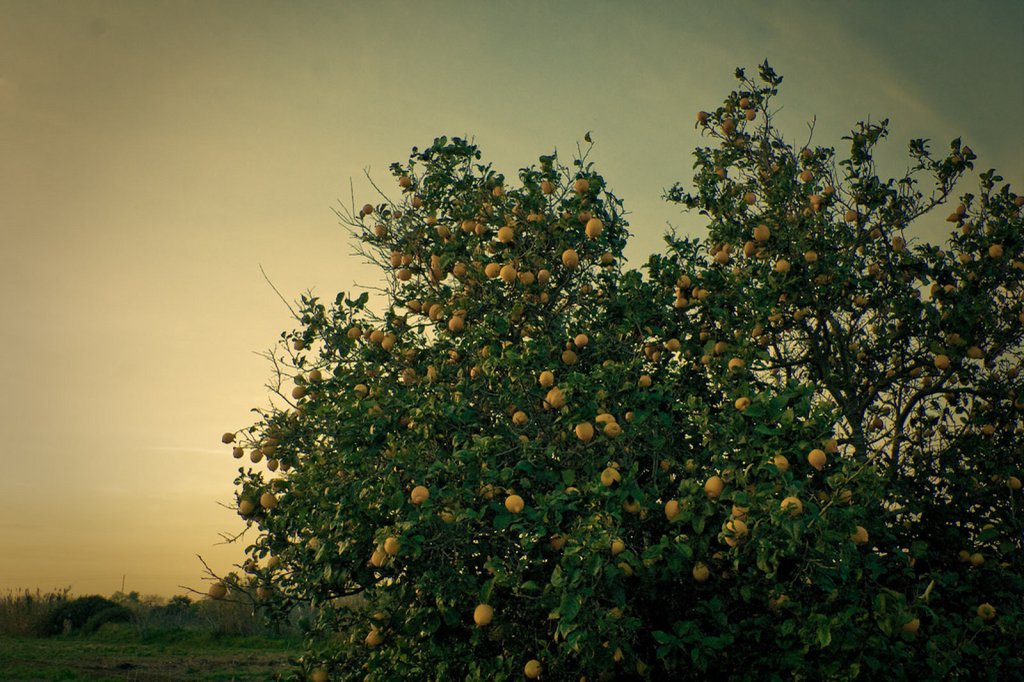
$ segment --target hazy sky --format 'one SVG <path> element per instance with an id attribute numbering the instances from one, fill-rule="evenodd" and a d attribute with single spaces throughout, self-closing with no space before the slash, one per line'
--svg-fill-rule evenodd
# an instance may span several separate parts
<path id="1" fill-rule="evenodd" d="M 0 516 L 0 589 L 71 586 L 77 593 L 131 589 L 170 596 L 182 585 L 202 587 L 198 552 L 223 572 L 241 555 L 239 547 L 217 547 L 218 533 L 242 528 L 229 504 L 237 465 L 218 436 L 251 423 L 249 408 L 264 404 L 270 367 L 259 356 L 292 321 L 259 272 L 260 264 L 287 298 L 311 288 L 326 297 L 378 277 L 356 260 L 329 207 L 348 196 L 351 179 L 359 205 L 372 198 L 363 170 L 391 187 L 386 165 L 441 134 L 473 136 L 500 170 L 510 174 L 556 148 L 567 158 L 588 129 L 598 143 L 591 157 L 631 212 L 634 263 L 656 249 L 668 222 L 695 234 L 702 224 L 661 201 L 662 190 L 691 176 L 695 111 L 716 107 L 732 87 L 735 66 L 753 68 L 766 57 L 783 76 L 781 124 L 793 142 L 806 140 L 806 121 L 816 115 L 816 143 L 832 144 L 859 119 L 891 117 L 893 131 L 885 154 L 896 174 L 909 137 L 929 137 L 941 151 L 957 135 L 974 148 L 982 168 L 997 167 L 1021 191 L 1024 183 L 1024 2 L 570 2 L 188 2 L 0 1 L 0 349 L 3 512 Z"/>

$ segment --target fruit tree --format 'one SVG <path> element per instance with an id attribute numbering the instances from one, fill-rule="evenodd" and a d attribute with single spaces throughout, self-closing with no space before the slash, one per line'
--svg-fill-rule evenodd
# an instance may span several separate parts
<path id="1" fill-rule="evenodd" d="M 668 679 L 1008 679 L 1022 674 L 1024 556 L 1020 482 L 1024 457 L 1024 390 L 1019 375 L 1024 353 L 1024 201 L 993 171 L 979 173 L 977 190 L 957 193 L 958 182 L 972 171 L 976 155 L 959 141 L 937 156 L 923 139 L 910 142 L 910 171 L 891 180 L 877 174 L 873 151 L 886 135 L 886 123 L 860 123 L 845 140 L 850 153 L 788 143 L 774 125 L 773 101 L 782 79 L 765 63 L 755 77 L 737 70 L 738 85 L 715 110 L 698 113 L 697 124 L 711 145 L 697 150 L 694 183 L 669 189 L 667 199 L 707 218 L 707 235 L 697 240 L 671 235 L 640 270 L 626 268 L 624 207 L 584 153 L 567 166 L 554 153 L 505 178 L 466 140 L 441 138 L 393 167 L 395 196 L 338 214 L 354 233 L 359 252 L 382 269 L 382 301 L 371 307 L 366 296 L 302 297 L 297 330 L 281 334 L 275 401 L 254 426 L 224 437 L 254 462 L 236 478 L 238 511 L 254 529 L 244 567 L 271 617 L 301 603 L 310 607 L 305 649 L 292 676 L 317 680 Z M 951 235 L 941 246 L 921 241 L 915 226 L 946 214 Z"/>

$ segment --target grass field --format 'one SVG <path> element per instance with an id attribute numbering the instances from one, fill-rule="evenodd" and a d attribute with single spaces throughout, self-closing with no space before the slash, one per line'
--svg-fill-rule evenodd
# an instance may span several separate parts
<path id="1" fill-rule="evenodd" d="M 91 635 L 70 635 L 47 638 L 1 636 L 0 644 L 0 677 L 5 681 L 49 680 L 104 682 L 234 681 L 239 682 L 271 680 L 288 665 L 288 658 L 299 651 L 298 639 L 257 636 L 215 636 L 205 632 L 177 631 L 161 631 L 148 635 L 136 633 L 131 627 L 121 624 L 107 624 Z"/>

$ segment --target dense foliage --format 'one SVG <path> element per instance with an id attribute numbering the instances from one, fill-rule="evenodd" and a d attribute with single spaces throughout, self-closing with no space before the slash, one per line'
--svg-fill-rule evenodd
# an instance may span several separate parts
<path id="1" fill-rule="evenodd" d="M 765 63 L 756 78 L 737 70 L 739 85 L 716 110 L 698 114 L 698 125 L 715 146 L 697 150 L 693 188 L 671 188 L 666 198 L 708 218 L 706 238 L 669 238 L 640 271 L 624 268 L 622 254 L 628 235 L 622 205 L 585 155 L 567 167 L 551 154 L 509 180 L 481 161 L 479 149 L 464 140 L 441 138 L 392 169 L 401 194 L 340 217 L 355 231 L 361 253 L 383 268 L 384 305 L 372 310 L 366 297 L 302 298 L 299 329 L 282 335 L 274 389 L 281 399 L 251 428 L 224 437 L 259 466 L 239 469 L 238 510 L 257 530 L 245 568 L 271 616 L 304 602 L 316 607 L 297 675 L 314 679 L 737 679 L 1007 679 L 1024 674 L 1019 654 L 1024 568 L 1020 487 L 1024 396 L 1019 376 L 1024 350 L 1024 203 L 994 171 L 980 173 L 980 190 L 957 196 L 955 186 L 973 167 L 974 153 L 957 141 L 940 157 L 921 139 L 910 143 L 912 167 L 905 177 L 879 178 L 872 156 L 887 124 L 858 124 L 843 158 L 827 147 L 793 148 L 773 127 L 773 98 L 782 79 Z M 948 202 L 952 236 L 943 247 L 916 241 L 910 228 Z"/>

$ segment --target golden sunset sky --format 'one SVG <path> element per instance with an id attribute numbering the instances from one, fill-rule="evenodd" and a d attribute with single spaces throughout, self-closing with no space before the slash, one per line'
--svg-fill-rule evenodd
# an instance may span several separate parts
<path id="1" fill-rule="evenodd" d="M 591 157 L 631 212 L 633 264 L 658 248 L 668 224 L 699 235 L 700 216 L 684 216 L 660 198 L 665 187 L 691 178 L 691 150 L 702 143 L 693 123 L 696 110 L 715 108 L 734 85 L 733 69 L 767 60 L 784 76 L 779 121 L 791 142 L 802 145 L 816 116 L 814 143 L 836 145 L 857 119 L 892 119 L 882 171 L 901 174 L 907 139 L 929 137 L 940 152 L 958 135 L 978 153 L 980 168 L 996 167 L 1021 191 L 1024 187 L 1024 2 L 701 2 L 412 2 L 0 1 L 0 299 L 2 303 L 0 589 L 70 587 L 80 595 L 125 589 L 168 596 L 203 584 L 197 552 L 222 572 L 241 557 L 241 546 L 217 546 L 218 534 L 243 528 L 229 505 L 238 464 L 219 435 L 251 423 L 250 407 L 266 405 L 267 362 L 259 357 L 293 321 L 260 272 L 261 268 L 289 300 L 310 289 L 325 297 L 377 282 L 378 274 L 359 262 L 330 208 L 353 188 L 358 206 L 374 198 L 363 172 L 393 188 L 386 166 L 442 134 L 473 137 L 497 168 L 509 175 L 555 148 L 568 160 L 588 129 L 597 143 Z M 921 234 L 942 238 L 941 216 Z"/>

